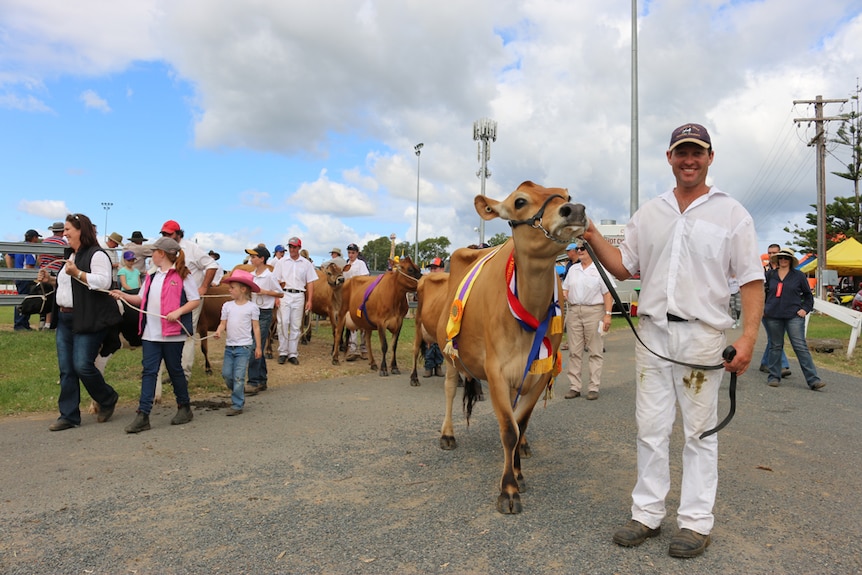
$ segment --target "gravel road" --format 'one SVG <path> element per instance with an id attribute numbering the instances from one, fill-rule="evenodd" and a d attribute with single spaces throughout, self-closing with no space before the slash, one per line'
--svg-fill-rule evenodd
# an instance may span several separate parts
<path id="1" fill-rule="evenodd" d="M 443 412 L 442 378 L 422 379 L 421 388 L 410 387 L 407 375 L 382 378 L 374 374 L 295 384 L 277 383 L 291 366 L 271 366 L 271 390 L 248 399 L 244 415 L 226 419 L 224 409 L 197 408 L 192 424 L 171 427 L 172 406 L 156 407 L 152 417 L 153 429 L 136 436 L 122 432 L 134 410 L 125 406 L 105 425 L 86 415 L 83 427 L 56 433 L 46 431 L 55 414 L 0 419 L 0 510 L 0 574 L 195 574 L 199 573 L 394 574 L 687 574 L 862 573 L 862 497 L 860 493 L 862 380 L 824 371 L 825 391 L 808 391 L 798 369 L 778 389 L 766 386 L 765 375 L 754 370 L 740 379 L 738 415 L 720 435 L 720 480 L 712 545 L 702 557 L 683 561 L 667 556 L 667 545 L 675 529 L 681 435 L 678 424 L 671 444 L 674 482 L 662 535 L 635 549 L 620 548 L 611 542 L 612 531 L 629 518 L 630 492 L 635 480 L 633 335 L 619 330 L 608 336 L 604 380 L 599 401 L 564 400 L 565 377 L 557 382 L 555 398 L 536 408 L 528 433 L 534 455 L 523 463 L 528 489 L 523 495 L 524 512 L 516 516 L 499 515 L 494 508 L 502 460 L 498 431 L 489 400 L 479 404 L 468 429 L 460 413 L 456 418 L 457 451 L 445 452 L 438 448 L 438 432 Z M 727 411 L 727 394 L 723 390 L 720 417 Z"/>

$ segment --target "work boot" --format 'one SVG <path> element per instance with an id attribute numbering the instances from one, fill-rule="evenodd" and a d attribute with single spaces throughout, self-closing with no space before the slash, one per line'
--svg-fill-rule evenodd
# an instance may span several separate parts
<path id="1" fill-rule="evenodd" d="M 682 528 L 677 534 L 672 537 L 669 547 L 669 555 L 673 557 L 682 558 L 690 558 L 702 554 L 711 541 L 710 536 L 701 534 L 686 528 Z"/>
<path id="2" fill-rule="evenodd" d="M 445 375 L 444 374 L 442 370 L 442 366 L 439 365 L 434 367 L 434 375 L 438 377 L 442 377 Z"/>
<path id="3" fill-rule="evenodd" d="M 659 536 L 661 530 L 660 526 L 654 529 L 652 529 L 641 523 L 635 520 L 630 520 L 629 522 L 617 530 L 613 536 L 613 541 L 620 546 L 628 547 L 632 547 L 640 545 L 648 538 Z"/>
<path id="4" fill-rule="evenodd" d="M 119 395 L 115 393 L 115 398 L 112 404 L 108 406 L 99 406 L 99 413 L 97 417 L 97 422 L 102 423 L 107 422 L 112 416 L 114 412 L 119 399 Z"/>
<path id="5" fill-rule="evenodd" d="M 432 375 L 432 370 L 427 368 L 424 370 L 423 377 L 426 378 L 430 378 Z"/>
<path id="6" fill-rule="evenodd" d="M 193 413 L 190 408 L 190 405 L 186 404 L 187 405 L 179 405 L 178 410 L 176 414 L 171 421 L 171 425 L 179 425 L 187 423 L 193 420 Z"/>
<path id="7" fill-rule="evenodd" d="M 138 411 L 135 419 L 132 423 L 125 427 L 125 433 L 139 433 L 146 430 L 150 430 L 151 428 L 149 420 L 149 414 Z"/>

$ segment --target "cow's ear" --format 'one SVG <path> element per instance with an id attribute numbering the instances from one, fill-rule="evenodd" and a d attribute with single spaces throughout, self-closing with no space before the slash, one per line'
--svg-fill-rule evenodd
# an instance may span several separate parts
<path id="1" fill-rule="evenodd" d="M 498 217 L 502 217 L 500 211 L 502 207 L 502 203 L 482 195 L 477 195 L 474 199 L 474 205 L 477 212 L 483 220 L 491 220 Z"/>
<path id="2" fill-rule="evenodd" d="M 343 272 L 347 271 L 351 268 L 351 264 L 349 263 L 343 267 L 341 271 Z"/>

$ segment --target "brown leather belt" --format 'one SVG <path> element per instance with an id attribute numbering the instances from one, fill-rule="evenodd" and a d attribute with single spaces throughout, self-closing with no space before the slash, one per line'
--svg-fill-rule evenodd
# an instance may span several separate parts
<path id="1" fill-rule="evenodd" d="M 59 311 L 63 313 L 71 313 L 73 312 L 73 308 L 67 307 L 59 306 Z"/>

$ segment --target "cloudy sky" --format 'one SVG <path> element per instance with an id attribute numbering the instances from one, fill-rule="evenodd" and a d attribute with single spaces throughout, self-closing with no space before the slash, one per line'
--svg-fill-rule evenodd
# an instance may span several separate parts
<path id="1" fill-rule="evenodd" d="M 575 2 L 568 0 L 321 0 L 0 0 L 0 239 L 20 240 L 28 227 L 44 231 L 68 212 L 84 212 L 102 228 L 127 236 L 138 229 L 151 239 L 166 219 L 176 219 L 200 245 L 221 252 L 226 268 L 239 261 L 242 250 L 262 241 L 271 247 L 297 234 L 318 263 L 331 248 L 396 234 L 399 240 L 414 241 L 419 170 L 419 239 L 446 235 L 456 247 L 479 241 L 473 197 L 481 191 L 472 122 L 485 116 L 498 122 L 497 141 L 492 143 L 486 194 L 501 199 L 525 180 L 568 189 L 595 220 L 627 221 L 631 208 L 631 1 Z M 816 198 L 814 125 L 793 120 L 814 116 L 814 107 L 793 100 L 849 98 L 862 74 L 862 0 L 640 0 L 638 8 L 639 194 L 641 204 L 674 183 L 664 155 L 672 128 L 688 121 L 701 122 L 710 129 L 716 151 L 711 182 L 743 202 L 755 218 L 763 252 L 769 242 L 790 240 L 782 230 L 789 222 L 802 224 Z M 852 183 L 830 175 L 827 179 L 827 198 L 852 195 Z M 836 148 L 829 155 L 827 171 L 840 170 L 849 154 Z M 849 112 L 851 103 L 825 105 L 826 116 Z M 509 228 L 495 221 L 486 228 L 486 238 Z M 418 159 L 413 145 L 425 143 Z"/>

